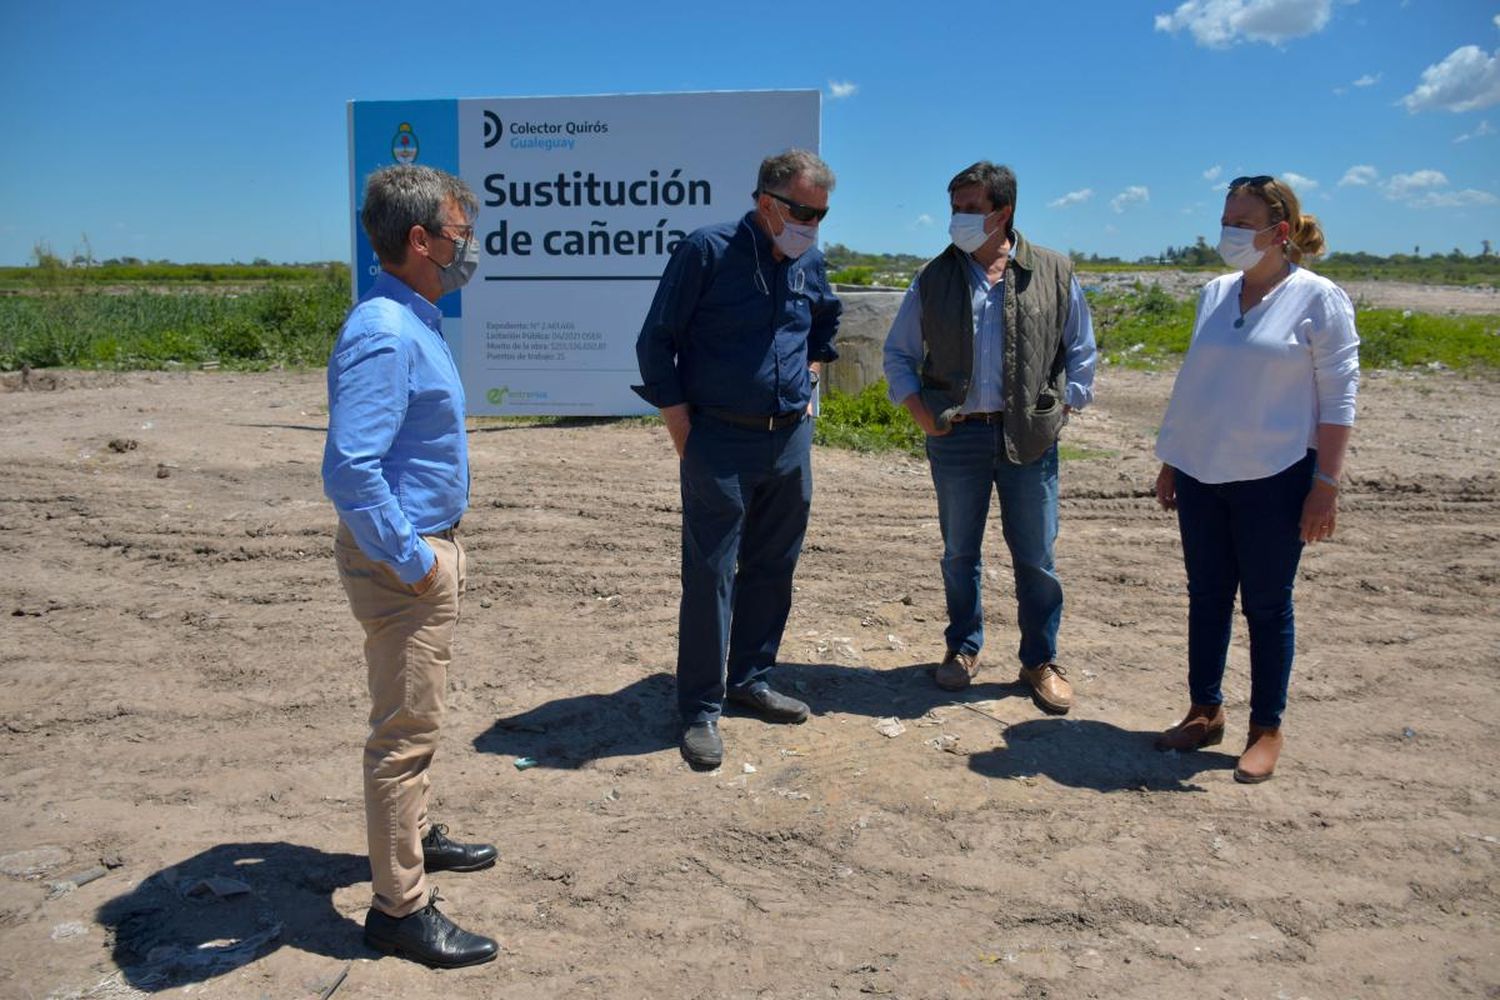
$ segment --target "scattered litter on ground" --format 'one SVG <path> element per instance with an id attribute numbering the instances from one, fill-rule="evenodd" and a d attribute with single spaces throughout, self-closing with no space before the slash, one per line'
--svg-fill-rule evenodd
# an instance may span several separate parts
<path id="1" fill-rule="evenodd" d="M 106 875 L 109 871 L 106 867 L 98 865 L 51 883 L 49 887 L 49 899 L 61 896 Z"/>
<path id="2" fill-rule="evenodd" d="M 187 898 L 204 900 L 209 899 L 224 899 L 252 892 L 250 886 L 241 880 L 215 875 L 202 878 L 182 890 L 182 895 Z"/>
<path id="3" fill-rule="evenodd" d="M 515 759 L 514 764 L 515 769 L 520 770 L 524 770 L 536 767 L 539 762 L 533 758 L 528 756 L 526 757 L 520 757 Z"/>
<path id="4" fill-rule="evenodd" d="M 878 732 L 888 738 L 894 738 L 903 734 L 906 730 L 904 725 L 895 717 L 887 717 L 875 720 L 872 727 Z"/>
<path id="5" fill-rule="evenodd" d="M 944 733 L 929 739 L 924 742 L 935 749 L 952 754 L 960 754 L 964 753 L 958 748 L 959 736 L 951 733 Z"/>
<path id="6" fill-rule="evenodd" d="M 50 934 L 51 940 L 58 941 L 85 935 L 88 929 L 86 925 L 78 921 L 69 921 L 55 925 Z"/>
<path id="7" fill-rule="evenodd" d="M 339 987 L 343 984 L 352 968 L 352 962 L 348 962 L 332 982 L 319 996 L 319 1000 L 328 1000 Z"/>

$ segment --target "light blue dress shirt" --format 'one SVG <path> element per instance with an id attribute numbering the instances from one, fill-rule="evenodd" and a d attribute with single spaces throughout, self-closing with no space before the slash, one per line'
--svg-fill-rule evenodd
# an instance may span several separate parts
<path id="1" fill-rule="evenodd" d="M 394 276 L 382 270 L 368 294 L 351 311 L 335 342 L 328 369 L 329 425 L 322 470 L 325 491 L 361 549 L 370 558 L 391 565 L 404 583 L 420 582 L 436 560 L 431 548 L 420 537 L 450 528 L 466 510 L 469 484 L 464 392 L 457 368 L 440 331 L 441 314 L 437 307 Z"/>
<path id="2" fill-rule="evenodd" d="M 1000 411 L 1003 407 L 1003 309 L 1004 279 L 990 284 L 985 269 L 967 255 L 975 330 L 974 376 L 960 413 Z M 921 328 L 920 276 L 907 291 L 885 342 L 883 362 L 891 402 L 898 404 L 921 388 L 920 374 L 924 356 Z M 1062 335 L 1067 376 L 1066 404 L 1077 410 L 1091 403 L 1097 353 L 1088 302 L 1075 276 L 1072 280 L 1069 311 Z"/>

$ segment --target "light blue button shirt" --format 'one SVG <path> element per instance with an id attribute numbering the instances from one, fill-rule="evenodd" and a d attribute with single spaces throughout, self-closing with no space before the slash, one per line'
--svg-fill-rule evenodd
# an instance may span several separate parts
<path id="1" fill-rule="evenodd" d="M 382 271 L 368 293 L 350 313 L 338 335 L 328 367 L 329 426 L 322 469 L 325 492 L 366 556 L 391 565 L 404 583 L 421 581 L 436 558 L 421 536 L 450 528 L 466 510 L 469 483 L 464 394 L 458 371 L 440 331 L 441 314 L 437 307 L 391 274 Z"/>
<path id="2" fill-rule="evenodd" d="M 1003 409 L 1003 278 L 991 285 L 985 269 L 967 255 L 975 329 L 974 374 L 968 394 L 960 411 L 964 413 L 997 411 Z M 885 342 L 883 362 L 891 402 L 898 404 L 921 388 L 920 373 L 925 354 L 921 333 L 920 276 L 908 289 Z M 1071 281 L 1069 313 L 1062 334 L 1067 375 L 1066 404 L 1078 410 L 1092 402 L 1097 353 L 1088 302 L 1075 276 Z"/>

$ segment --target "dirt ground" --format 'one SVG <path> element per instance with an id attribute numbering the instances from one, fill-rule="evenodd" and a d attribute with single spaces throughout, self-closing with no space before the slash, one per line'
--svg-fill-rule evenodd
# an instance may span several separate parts
<path id="1" fill-rule="evenodd" d="M 1395 281 L 1341 280 L 1340 284 L 1359 308 L 1400 309 L 1439 314 L 1500 314 L 1500 289 L 1488 285 L 1468 286 L 1421 284 Z M 1160 285 L 1164 290 L 1178 298 L 1195 298 L 1205 282 L 1206 272 L 1163 269 L 1155 271 L 1081 272 L 1080 279 L 1087 288 L 1105 291 L 1125 291 L 1139 283 Z"/>
<path id="2" fill-rule="evenodd" d="M 798 728 L 728 717 L 723 769 L 693 774 L 677 755 L 671 699 L 679 522 L 676 471 L 664 429 L 633 421 L 475 427 L 473 506 L 462 525 L 471 565 L 443 748 L 433 772 L 437 815 L 459 838 L 493 838 L 504 857 L 483 874 L 438 876 L 447 913 L 503 942 L 498 963 L 444 974 L 366 951 L 358 931 L 368 902 L 359 771 L 366 705 L 359 633 L 334 574 L 331 510 L 320 491 L 323 374 L 50 374 L 33 389 L 0 394 L 0 966 L 0 996 L 21 998 L 210 997 L 458 998 L 1141 997 L 1500 997 L 1500 736 L 1500 381 L 1443 374 L 1366 375 L 1339 534 L 1306 554 L 1298 594 L 1298 652 L 1281 769 L 1269 785 L 1237 786 L 1230 773 L 1247 719 L 1247 656 L 1239 624 L 1227 685 L 1233 737 L 1214 752 L 1160 756 L 1149 739 L 1185 708 L 1185 588 L 1174 522 L 1150 503 L 1152 439 L 1172 377 L 1105 369 L 1095 405 L 1066 432 L 1090 456 L 1064 462 L 1060 572 L 1068 592 L 1061 651 L 1080 698 L 1070 717 L 1046 717 L 1014 686 L 1014 593 L 997 523 L 987 539 L 987 673 L 957 702 L 930 682 L 944 620 L 934 499 L 924 463 L 818 449 L 816 499 L 778 682 L 812 703 L 816 717 Z M 894 738 L 875 730 L 882 716 L 904 723 Z"/>

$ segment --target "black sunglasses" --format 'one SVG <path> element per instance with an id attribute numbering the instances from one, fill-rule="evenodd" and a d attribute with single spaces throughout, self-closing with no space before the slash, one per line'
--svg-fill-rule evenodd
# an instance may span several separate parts
<path id="1" fill-rule="evenodd" d="M 757 193 L 766 195 L 773 198 L 787 206 L 789 215 L 795 220 L 802 223 L 810 223 L 820 221 L 828 214 L 828 208 L 816 208 L 802 204 L 771 191 L 763 190 Z"/>
<path id="2" fill-rule="evenodd" d="M 1228 189 L 1231 192 L 1242 186 L 1246 186 L 1261 187 L 1275 180 L 1274 176 L 1268 175 L 1257 175 L 1253 176 L 1244 176 L 1238 177 L 1229 182 Z"/>

